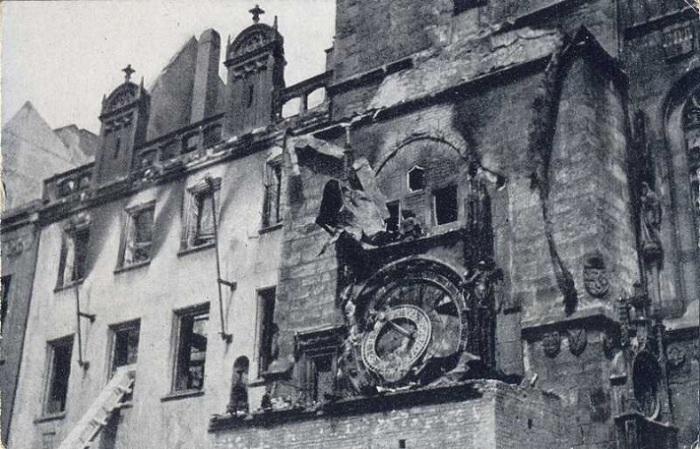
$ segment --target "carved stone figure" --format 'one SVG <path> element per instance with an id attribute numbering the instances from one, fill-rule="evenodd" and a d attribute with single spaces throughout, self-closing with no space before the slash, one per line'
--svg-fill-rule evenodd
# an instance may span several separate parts
<path id="1" fill-rule="evenodd" d="M 675 369 L 681 367 L 685 362 L 686 357 L 685 350 L 679 345 L 673 345 L 668 348 L 667 353 L 667 360 L 670 367 Z"/>
<path id="2" fill-rule="evenodd" d="M 559 332 L 555 331 L 544 334 L 542 340 L 542 344 L 543 350 L 545 355 L 552 358 L 556 356 L 560 352 L 561 338 Z"/>
<path id="3" fill-rule="evenodd" d="M 657 195 L 646 182 L 642 182 L 642 193 L 640 198 L 641 204 L 641 238 L 642 248 L 646 250 L 660 249 L 661 243 L 659 235 L 662 218 L 662 209 Z"/>
<path id="4" fill-rule="evenodd" d="M 570 352 L 574 355 L 577 356 L 581 355 L 584 351 L 587 345 L 587 333 L 585 329 L 576 329 L 567 331 L 567 338 Z"/>
<path id="5" fill-rule="evenodd" d="M 232 384 L 229 403 L 227 406 L 227 413 L 237 416 L 246 416 L 249 410 L 247 386 L 247 377 L 249 365 L 249 360 L 245 357 L 239 357 L 234 363 L 232 379 Z"/>

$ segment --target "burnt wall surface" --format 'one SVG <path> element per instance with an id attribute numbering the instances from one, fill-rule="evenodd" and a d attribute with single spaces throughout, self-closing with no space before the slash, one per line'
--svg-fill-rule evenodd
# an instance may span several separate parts
<path id="1" fill-rule="evenodd" d="M 2 393 L 2 442 L 7 444 L 10 424 L 13 414 L 13 409 L 17 384 L 20 373 L 20 361 L 24 343 L 26 322 L 29 309 L 35 270 L 39 236 L 34 222 L 28 222 L 9 231 L 3 230 L 2 237 L 2 317 L 2 336 L 0 340 L 0 389 Z"/>
<path id="2" fill-rule="evenodd" d="M 274 414 L 255 416 L 254 421 L 276 423 L 268 428 L 249 426 L 244 423 L 228 430 L 226 424 L 218 425 L 214 434 L 212 447 L 218 449 L 252 449 L 268 447 L 303 448 L 383 448 L 409 447 L 432 448 L 559 448 L 566 444 L 562 432 L 559 398 L 534 390 L 523 391 L 496 381 L 483 381 L 472 386 L 466 391 L 455 388 L 448 390 L 437 389 L 429 393 L 445 402 L 436 404 L 390 406 L 392 398 L 370 401 L 374 406 L 365 405 L 355 412 L 326 414 L 277 420 Z M 338 404 L 338 409 L 342 409 L 344 404 Z"/>

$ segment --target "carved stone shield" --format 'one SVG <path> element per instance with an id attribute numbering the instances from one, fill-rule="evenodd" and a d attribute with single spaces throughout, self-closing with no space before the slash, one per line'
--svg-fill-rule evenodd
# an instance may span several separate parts
<path id="1" fill-rule="evenodd" d="M 568 342 L 570 351 L 573 355 L 578 356 L 583 353 L 586 347 L 587 343 L 587 334 L 585 329 L 576 329 L 572 330 L 569 330 L 567 337 Z"/>
<path id="2" fill-rule="evenodd" d="M 583 279 L 585 290 L 593 297 L 600 298 L 606 295 L 609 289 L 609 283 L 607 271 L 604 267 L 588 266 L 584 266 Z"/>
<path id="3" fill-rule="evenodd" d="M 542 340 L 542 344 L 543 350 L 545 355 L 549 357 L 554 357 L 558 354 L 560 349 L 561 339 L 559 332 L 554 331 L 544 334 Z"/>
<path id="4" fill-rule="evenodd" d="M 668 348 L 667 354 L 667 360 L 670 367 L 674 368 L 678 368 L 684 364 L 686 356 L 684 349 L 678 345 L 673 345 Z"/>

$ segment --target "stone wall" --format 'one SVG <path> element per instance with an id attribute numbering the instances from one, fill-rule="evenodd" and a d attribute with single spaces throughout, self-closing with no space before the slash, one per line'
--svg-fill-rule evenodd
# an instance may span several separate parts
<path id="1" fill-rule="evenodd" d="M 559 398 L 536 390 L 523 390 L 495 381 L 479 381 L 457 387 L 438 388 L 420 393 L 405 392 L 386 397 L 370 398 L 353 406 L 355 411 L 348 410 L 351 404 L 336 404 L 326 412 L 314 413 L 292 413 L 280 418 L 264 414 L 253 417 L 251 422 L 213 420 L 210 436 L 214 449 L 253 449 L 273 447 L 320 449 L 331 447 L 342 449 L 391 449 L 399 447 L 432 449 L 443 448 L 487 449 L 506 448 L 558 449 L 566 445 L 561 421 Z"/>

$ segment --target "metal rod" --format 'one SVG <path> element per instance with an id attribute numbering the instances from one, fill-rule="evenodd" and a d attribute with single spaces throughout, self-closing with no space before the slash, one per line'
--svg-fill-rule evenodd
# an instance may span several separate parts
<path id="1" fill-rule="evenodd" d="M 77 334 L 78 344 L 78 363 L 82 368 L 86 368 L 90 365 L 83 359 L 82 345 L 81 318 L 82 314 L 80 310 L 79 284 L 76 284 L 75 287 L 76 309 Z"/>
<path id="2" fill-rule="evenodd" d="M 232 340 L 232 335 L 226 332 L 224 316 L 223 299 L 221 283 L 222 284 L 218 238 L 218 227 L 216 209 L 215 192 L 212 177 L 207 176 L 205 180 L 211 191 L 211 197 L 212 213 L 214 232 L 215 253 L 217 276 L 217 284 L 219 304 L 220 320 L 220 336 L 229 344 Z"/>

